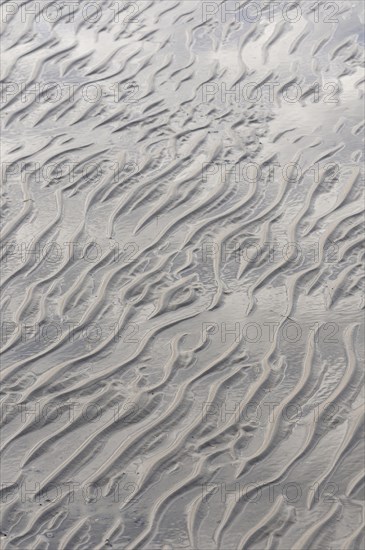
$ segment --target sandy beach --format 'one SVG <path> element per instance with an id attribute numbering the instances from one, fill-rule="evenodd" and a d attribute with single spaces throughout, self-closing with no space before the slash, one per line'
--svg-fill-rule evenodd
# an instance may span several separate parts
<path id="1" fill-rule="evenodd" d="M 1 151 L 2 196 L 1 215 L 1 549 L 14 550 L 364 550 L 364 462 L 364 5 L 358 0 L 315 1 L 85 0 L 19 0 L 2 2 Z"/>

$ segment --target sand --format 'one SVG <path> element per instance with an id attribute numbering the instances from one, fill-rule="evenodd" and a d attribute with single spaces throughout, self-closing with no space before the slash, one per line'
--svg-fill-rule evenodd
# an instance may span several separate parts
<path id="1" fill-rule="evenodd" d="M 161 0 L 53 2 L 46 0 L 2 3 L 2 199 L 1 448 L 2 498 L 1 547 L 5 549 L 70 550 L 102 549 L 151 550 L 359 550 L 364 548 L 364 340 L 363 336 L 364 284 L 363 221 L 364 55 L 363 6 L 361 1 L 312 2 L 214 2 Z"/>

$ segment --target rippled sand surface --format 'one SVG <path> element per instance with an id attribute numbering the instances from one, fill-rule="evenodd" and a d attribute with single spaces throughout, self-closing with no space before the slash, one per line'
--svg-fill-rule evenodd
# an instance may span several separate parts
<path id="1" fill-rule="evenodd" d="M 156 1 L 14 1 L 2 2 L 2 70 L 1 93 L 2 153 L 2 264 L 1 545 L 3 549 L 72 550 L 100 549 L 157 550 L 360 550 L 364 548 L 364 350 L 363 327 L 364 294 L 363 239 L 364 42 L 362 2 L 355 0 L 282 2 Z"/>

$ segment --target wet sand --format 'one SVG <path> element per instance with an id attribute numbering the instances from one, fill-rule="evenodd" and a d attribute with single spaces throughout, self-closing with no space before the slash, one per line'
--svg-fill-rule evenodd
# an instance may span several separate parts
<path id="1" fill-rule="evenodd" d="M 363 5 L 360 1 L 313 2 L 213 2 L 161 0 L 106 1 L 92 2 L 6 2 L 2 6 L 2 273 L 1 448 L 2 496 L 1 547 L 5 549 L 80 550 L 92 549 L 165 550 L 360 550 L 364 548 L 364 277 L 363 224 L 364 58 Z"/>

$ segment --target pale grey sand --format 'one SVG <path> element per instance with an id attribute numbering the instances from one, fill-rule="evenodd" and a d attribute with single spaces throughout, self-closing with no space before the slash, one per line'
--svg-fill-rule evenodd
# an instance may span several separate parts
<path id="1" fill-rule="evenodd" d="M 3 549 L 274 550 L 359 550 L 364 548 L 363 341 L 364 278 L 363 225 L 364 54 L 363 3 L 356 0 L 282 2 L 141 1 L 17 1 L 2 2 L 2 282 L 1 443 L 2 501 L 1 544 Z"/>

